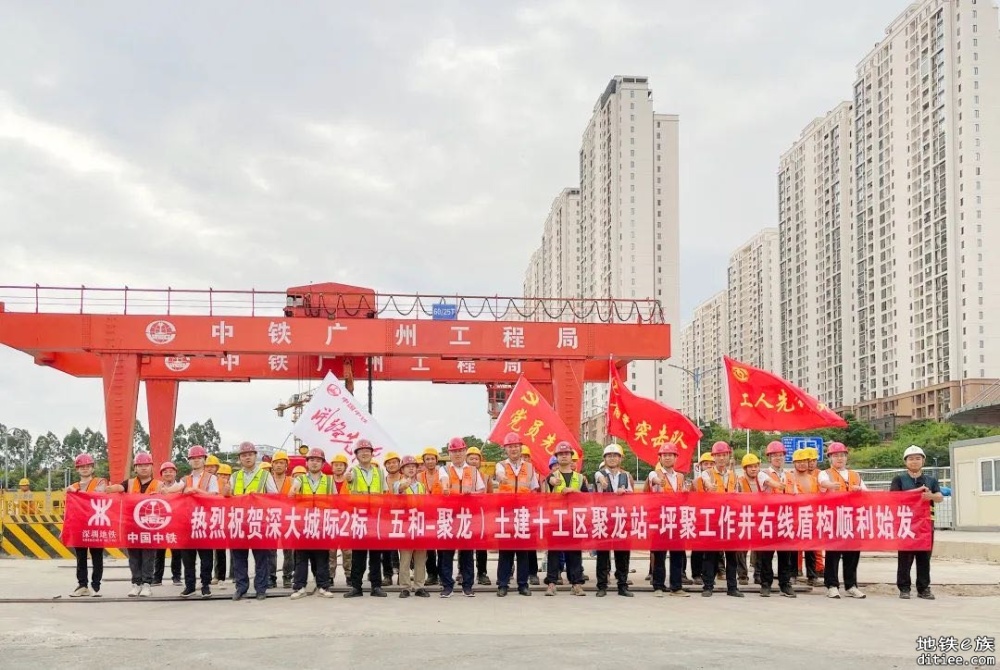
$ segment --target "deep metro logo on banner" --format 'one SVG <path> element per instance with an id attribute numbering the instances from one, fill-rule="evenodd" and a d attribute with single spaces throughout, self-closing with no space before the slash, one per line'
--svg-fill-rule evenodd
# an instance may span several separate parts
<path id="1" fill-rule="evenodd" d="M 830 493 L 806 495 L 684 494 L 649 494 L 626 496 L 591 494 L 521 494 L 396 496 L 388 495 L 356 496 L 340 495 L 295 497 L 254 494 L 229 498 L 207 495 L 163 495 L 68 493 L 62 541 L 68 547 L 331 549 L 515 549 L 592 550 L 809 550 L 925 551 L 931 549 L 933 529 L 929 506 L 918 491 Z"/>

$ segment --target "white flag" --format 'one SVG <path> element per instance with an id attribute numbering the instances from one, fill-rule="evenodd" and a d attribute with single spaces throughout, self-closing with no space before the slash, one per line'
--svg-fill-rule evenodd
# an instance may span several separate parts
<path id="1" fill-rule="evenodd" d="M 355 398 L 335 375 L 328 373 L 322 384 L 305 407 L 301 416 L 294 425 L 293 434 L 306 445 L 323 449 L 328 461 L 337 454 L 346 454 L 351 463 L 355 462 L 353 452 L 356 441 L 361 438 L 367 438 L 374 445 L 374 458 L 382 460 L 386 452 L 399 450 L 394 441 L 364 408 L 360 406 Z"/>

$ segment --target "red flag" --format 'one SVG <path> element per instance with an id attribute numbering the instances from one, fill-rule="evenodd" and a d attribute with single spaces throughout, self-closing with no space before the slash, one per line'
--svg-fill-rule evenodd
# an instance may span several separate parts
<path id="1" fill-rule="evenodd" d="M 612 361 L 610 368 L 611 377 L 607 415 L 608 433 L 627 442 L 638 458 L 654 467 L 658 462 L 658 450 L 664 443 L 671 442 L 678 446 L 679 454 L 675 463 L 675 469 L 681 472 L 689 472 L 691 464 L 693 450 L 703 433 L 688 418 L 678 411 L 653 400 L 637 396 L 620 379 L 617 369 Z"/>
<path id="2" fill-rule="evenodd" d="M 578 469 L 583 465 L 582 451 L 577 440 L 552 407 L 530 382 L 522 375 L 508 396 L 508 399 L 489 437 L 489 441 L 502 445 L 506 435 L 511 432 L 517 433 L 523 442 L 530 450 L 532 462 L 539 474 L 540 479 L 549 473 L 549 461 L 557 444 L 562 441 L 568 441 L 579 456 Z"/>
<path id="3" fill-rule="evenodd" d="M 796 386 L 774 374 L 723 356 L 728 377 L 731 423 L 733 428 L 754 430 L 789 431 L 819 428 L 847 428 L 847 422 L 825 405 Z"/>

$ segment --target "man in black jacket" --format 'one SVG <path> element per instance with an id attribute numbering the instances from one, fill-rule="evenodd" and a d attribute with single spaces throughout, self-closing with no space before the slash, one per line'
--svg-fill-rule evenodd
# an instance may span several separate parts
<path id="1" fill-rule="evenodd" d="M 937 479 L 921 472 L 926 458 L 924 452 L 920 447 L 913 445 L 904 450 L 904 460 L 907 471 L 894 477 L 890 486 L 891 491 L 921 490 L 923 499 L 931 501 L 931 518 L 934 519 L 934 504 L 942 502 L 943 496 Z M 898 555 L 897 584 L 902 599 L 909 599 L 911 586 L 910 569 L 916 561 L 916 584 L 919 598 L 931 600 L 936 599 L 930 589 L 930 563 L 931 551 L 899 551 Z"/>

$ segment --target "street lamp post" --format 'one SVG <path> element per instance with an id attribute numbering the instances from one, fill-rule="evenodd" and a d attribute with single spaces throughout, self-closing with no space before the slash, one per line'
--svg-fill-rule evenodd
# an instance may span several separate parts
<path id="1" fill-rule="evenodd" d="M 703 377 L 707 374 L 715 372 L 719 370 L 722 366 L 717 366 L 713 368 L 705 370 L 697 367 L 693 370 L 674 364 L 668 364 L 668 366 L 686 373 L 692 378 L 694 385 L 694 406 L 695 422 L 700 431 L 701 428 L 701 419 L 699 411 L 699 399 L 701 395 L 701 382 Z M 701 455 L 701 439 L 699 438 L 697 447 L 699 460 Z"/>

